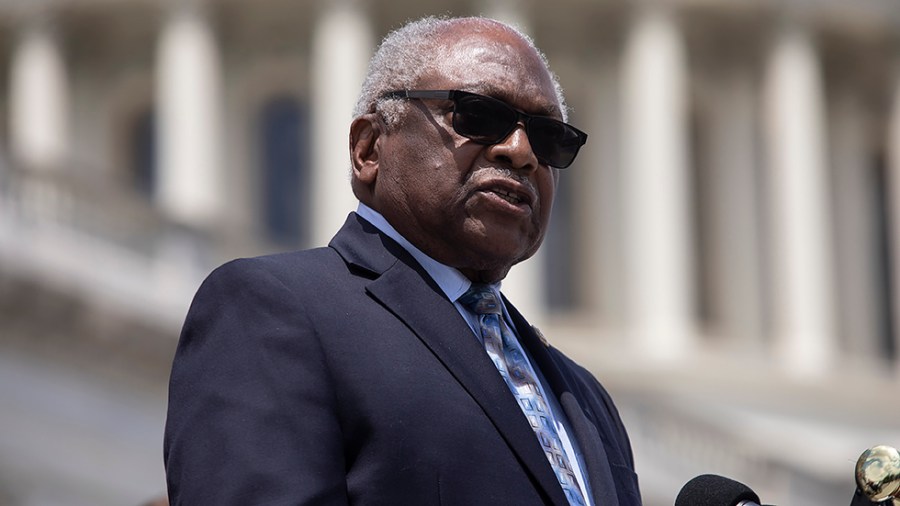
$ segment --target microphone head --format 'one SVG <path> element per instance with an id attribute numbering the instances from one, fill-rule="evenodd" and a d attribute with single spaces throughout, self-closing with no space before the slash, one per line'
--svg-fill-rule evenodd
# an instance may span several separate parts
<path id="1" fill-rule="evenodd" d="M 737 481 L 717 475 L 708 474 L 698 476 L 687 482 L 679 493 L 675 501 L 675 506 L 736 506 L 743 501 L 748 501 L 759 504 L 760 499 L 749 487 Z"/>
<path id="2" fill-rule="evenodd" d="M 881 445 L 865 450 L 858 460 L 856 468 L 856 481 L 859 489 L 869 500 L 877 502 L 900 498 L 900 451 L 892 447 Z"/>

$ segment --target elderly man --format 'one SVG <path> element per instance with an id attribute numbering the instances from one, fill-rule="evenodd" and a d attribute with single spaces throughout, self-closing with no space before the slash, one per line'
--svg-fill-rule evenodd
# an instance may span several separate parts
<path id="1" fill-rule="evenodd" d="M 172 373 L 164 455 L 172 504 L 179 505 L 582 505 L 640 505 L 640 497 L 628 438 L 610 397 L 589 373 L 547 344 L 497 289 L 512 265 L 533 255 L 545 235 L 560 168 L 570 165 L 587 136 L 568 124 L 561 92 L 544 59 L 527 37 L 498 22 L 481 18 L 425 19 L 410 24 L 387 36 L 374 57 L 350 129 L 352 188 L 361 203 L 327 248 L 235 261 L 216 270 L 201 286 L 187 317 Z"/>

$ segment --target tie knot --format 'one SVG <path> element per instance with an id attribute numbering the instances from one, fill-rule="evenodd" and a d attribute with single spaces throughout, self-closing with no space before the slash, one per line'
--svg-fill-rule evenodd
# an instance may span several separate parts
<path id="1" fill-rule="evenodd" d="M 476 314 L 482 315 L 485 314 L 500 314 L 501 310 L 499 302 L 496 296 L 488 285 L 480 284 L 473 284 L 468 291 L 459 298 L 459 302 Z"/>

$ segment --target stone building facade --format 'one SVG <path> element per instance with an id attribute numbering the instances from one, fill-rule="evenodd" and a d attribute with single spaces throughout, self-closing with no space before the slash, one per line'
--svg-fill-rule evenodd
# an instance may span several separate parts
<path id="1" fill-rule="evenodd" d="M 0 435 L 0 504 L 136 504 L 162 493 L 161 437 L 166 371 L 190 297 L 208 271 L 228 258 L 325 244 L 355 205 L 348 183 L 347 127 L 367 61 L 380 37 L 406 20 L 429 14 L 483 14 L 514 22 L 534 37 L 560 78 L 572 108 L 571 121 L 591 135 L 578 160 L 562 173 L 554 223 L 541 254 L 514 269 L 503 291 L 551 340 L 587 365 L 615 394 L 632 434 L 647 505 L 670 505 L 683 482 L 704 471 L 728 475 L 752 485 L 766 502 L 801 506 L 850 502 L 854 459 L 867 447 L 881 443 L 900 446 L 900 98 L 900 9 L 895 0 L 600 0 L 519 1 L 299 0 L 8 0 L 0 2 L 0 351 L 0 379 L 1 425 L 18 428 Z"/>

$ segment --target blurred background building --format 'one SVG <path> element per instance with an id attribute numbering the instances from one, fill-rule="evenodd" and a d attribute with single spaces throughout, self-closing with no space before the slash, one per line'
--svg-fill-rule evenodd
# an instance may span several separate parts
<path id="1" fill-rule="evenodd" d="M 614 394 L 630 429 L 647 506 L 671 505 L 683 482 L 704 471 L 727 475 L 751 485 L 766 502 L 796 506 L 850 503 L 854 462 L 863 450 L 878 443 L 900 446 L 900 7 L 896 0 L 531 0 L 322 0 L 1 0 L 0 16 L 0 506 L 136 505 L 164 495 L 161 443 L 169 362 L 192 294 L 209 270 L 229 258 L 325 244 L 355 205 L 348 183 L 347 129 L 366 63 L 381 36 L 404 21 L 428 14 L 483 14 L 514 22 L 533 35 L 560 77 L 572 109 L 571 121 L 591 135 L 578 161 L 563 173 L 551 232 L 539 256 L 515 268 L 503 290 L 557 345 L 588 366 Z"/>

